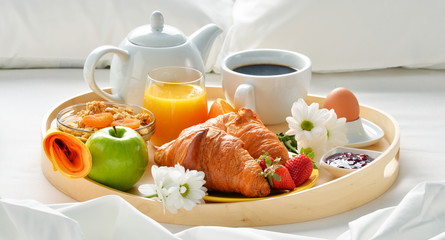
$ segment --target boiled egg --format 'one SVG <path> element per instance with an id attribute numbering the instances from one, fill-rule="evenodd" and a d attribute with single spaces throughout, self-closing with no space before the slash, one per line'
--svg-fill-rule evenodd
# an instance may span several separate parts
<path id="1" fill-rule="evenodd" d="M 358 101 L 354 94 L 349 90 L 340 86 L 339 88 L 336 88 L 329 93 L 324 101 L 323 108 L 329 109 L 333 109 L 336 113 L 338 118 L 345 117 L 347 122 L 358 120 L 360 112 L 359 105 Z"/>

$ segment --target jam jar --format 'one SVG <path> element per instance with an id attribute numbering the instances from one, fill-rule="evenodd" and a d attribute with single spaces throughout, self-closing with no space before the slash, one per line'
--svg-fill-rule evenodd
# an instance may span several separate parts
<path id="1" fill-rule="evenodd" d="M 340 153 L 335 153 L 329 156 L 325 159 L 325 162 L 329 165 L 334 166 L 339 168 L 350 169 L 359 169 L 365 166 L 369 163 L 373 161 L 375 159 L 364 153 L 358 153 L 358 154 L 350 152 L 338 152 Z"/>
<path id="2" fill-rule="evenodd" d="M 330 150 L 324 154 L 319 163 L 320 167 L 325 169 L 329 172 L 335 177 L 340 177 L 358 170 L 363 168 L 370 164 L 373 161 L 377 160 L 382 153 L 382 152 L 356 148 L 344 147 L 337 147 Z"/>

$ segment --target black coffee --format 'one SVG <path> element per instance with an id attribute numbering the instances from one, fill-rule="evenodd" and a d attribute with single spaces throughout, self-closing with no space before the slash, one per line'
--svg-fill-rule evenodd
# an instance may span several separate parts
<path id="1" fill-rule="evenodd" d="M 243 74 L 252 75 L 264 76 L 279 75 L 291 73 L 296 72 L 297 70 L 293 68 L 287 66 L 272 64 L 253 64 L 251 65 L 243 65 L 245 66 L 236 67 L 233 71 Z"/>

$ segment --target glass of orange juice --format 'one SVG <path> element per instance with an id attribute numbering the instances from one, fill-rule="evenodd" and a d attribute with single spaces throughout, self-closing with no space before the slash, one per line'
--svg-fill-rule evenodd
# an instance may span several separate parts
<path id="1" fill-rule="evenodd" d="M 156 120 L 156 129 L 154 134 L 149 141 L 156 147 L 158 147 L 177 138 L 182 130 L 186 128 L 203 122 L 208 119 L 208 111 L 204 77 L 200 71 L 192 68 L 171 66 L 172 67 L 164 67 L 155 69 L 149 72 L 144 96 L 143 106 L 154 113 Z"/>

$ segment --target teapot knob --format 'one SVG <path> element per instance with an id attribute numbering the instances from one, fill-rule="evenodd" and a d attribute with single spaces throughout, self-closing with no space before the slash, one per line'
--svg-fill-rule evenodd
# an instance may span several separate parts
<path id="1" fill-rule="evenodd" d="M 151 27 L 153 32 L 162 32 L 164 25 L 164 19 L 162 13 L 159 11 L 154 11 L 151 16 L 150 23 L 151 21 Z"/>
<path id="2" fill-rule="evenodd" d="M 178 46 L 184 44 L 187 40 L 186 36 L 182 32 L 175 28 L 164 23 L 164 18 L 163 14 L 159 11 L 153 11 L 150 17 L 150 24 L 140 26 L 130 32 L 127 37 L 128 41 L 135 45 L 145 47 L 167 47 Z"/>

